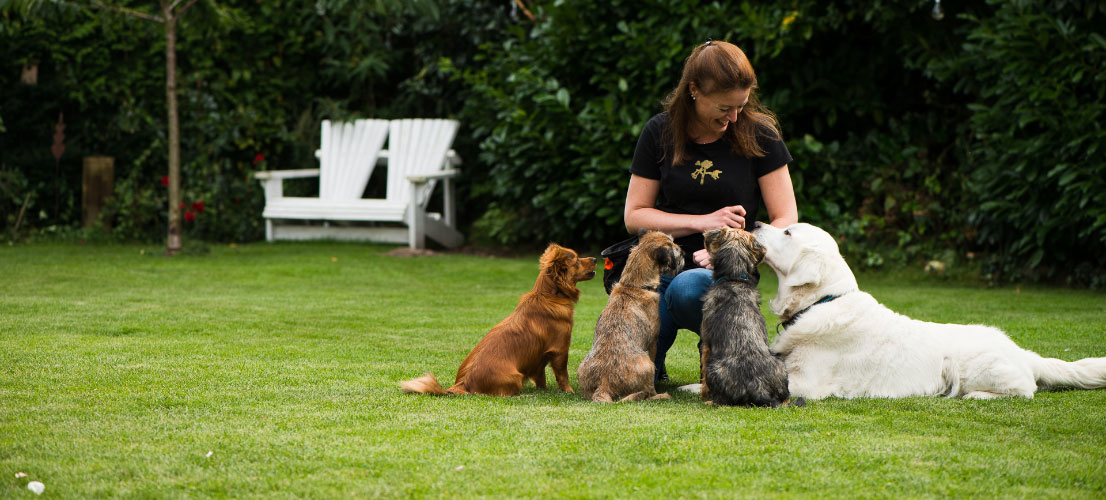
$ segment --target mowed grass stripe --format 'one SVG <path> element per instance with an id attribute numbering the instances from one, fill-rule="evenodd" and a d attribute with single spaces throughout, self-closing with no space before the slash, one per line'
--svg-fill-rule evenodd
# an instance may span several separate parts
<path id="1" fill-rule="evenodd" d="M 672 392 L 674 400 L 618 405 L 593 405 L 572 394 L 528 388 L 516 398 L 412 396 L 400 392 L 397 382 L 430 371 L 449 384 L 459 363 L 485 332 L 510 312 L 537 274 L 537 255 L 511 259 L 456 255 L 403 259 L 384 256 L 390 247 L 337 242 L 213 247 L 211 254 L 163 258 L 151 247 L 39 245 L 0 248 L 0 474 L 0 497 L 26 496 L 25 481 L 42 480 L 50 495 L 65 498 L 100 496 L 277 498 L 290 497 L 716 498 L 721 497 L 1019 497 L 1102 498 L 1106 490 L 1106 390 L 1043 392 L 1032 400 L 969 401 L 921 398 L 812 402 L 809 407 L 772 410 L 706 407 L 690 394 Z M 1023 347 L 1064 359 L 1106 355 L 1106 297 L 1100 293 L 1043 287 L 983 288 L 901 272 L 860 274 L 861 286 L 897 312 L 929 321 L 990 324 L 1002 328 Z M 607 299 L 599 279 L 582 284 L 569 363 L 570 380 L 591 343 L 593 326 Z M 682 331 L 669 357 L 671 388 L 698 378 L 696 335 Z M 761 286 L 771 335 L 776 321 L 767 308 L 777 283 L 769 270 L 763 268 Z"/>

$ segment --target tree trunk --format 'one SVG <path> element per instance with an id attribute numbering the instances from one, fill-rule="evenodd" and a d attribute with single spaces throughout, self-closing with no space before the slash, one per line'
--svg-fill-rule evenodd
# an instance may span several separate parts
<path id="1" fill-rule="evenodd" d="M 160 0 L 164 18 L 166 41 L 166 86 L 168 118 L 169 152 L 169 212 L 167 250 L 167 255 L 172 256 L 179 252 L 182 246 L 181 237 L 180 154 L 180 148 L 177 94 L 176 61 L 175 45 L 176 39 L 176 19 L 173 15 L 168 0 Z"/>

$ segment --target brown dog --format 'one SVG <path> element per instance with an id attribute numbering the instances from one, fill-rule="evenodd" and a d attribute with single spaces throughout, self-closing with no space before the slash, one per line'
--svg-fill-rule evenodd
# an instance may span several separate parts
<path id="1" fill-rule="evenodd" d="M 638 244 L 631 250 L 622 276 L 611 292 L 610 298 L 596 325 L 593 347 L 578 368 L 577 374 L 582 394 L 587 399 L 598 402 L 610 402 L 616 399 L 627 401 L 668 398 L 667 394 L 657 395 L 654 386 L 654 359 L 659 331 L 659 295 L 657 291 L 662 273 L 677 274 L 682 268 L 684 260 L 682 251 L 669 235 L 658 231 L 650 231 L 641 235 Z"/>
<path id="2" fill-rule="evenodd" d="M 551 243 L 540 258 L 540 272 L 533 289 L 520 297 L 519 304 L 511 314 L 488 332 L 464 360 L 458 370 L 454 386 L 444 390 L 432 374 L 399 383 L 405 392 L 441 395 L 474 393 L 498 396 L 510 396 L 520 393 L 526 378 L 532 379 L 536 387 L 545 389 L 546 365 L 551 365 L 559 388 L 567 392 L 573 392 L 568 380 L 567 365 L 573 322 L 574 307 L 579 298 L 580 291 L 576 286 L 577 282 L 592 279 L 595 275 L 596 258 L 580 258 L 575 251 Z"/>

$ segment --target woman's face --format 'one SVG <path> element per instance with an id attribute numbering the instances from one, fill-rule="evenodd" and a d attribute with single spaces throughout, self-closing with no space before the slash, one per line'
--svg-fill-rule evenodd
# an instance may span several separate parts
<path id="1" fill-rule="evenodd" d="M 737 120 L 737 115 L 741 113 L 748 100 L 752 89 L 738 89 L 727 91 L 722 91 L 706 94 L 701 92 L 693 83 L 691 87 L 692 93 L 696 98 L 695 103 L 696 120 L 701 134 L 720 134 L 726 131 L 730 123 Z"/>

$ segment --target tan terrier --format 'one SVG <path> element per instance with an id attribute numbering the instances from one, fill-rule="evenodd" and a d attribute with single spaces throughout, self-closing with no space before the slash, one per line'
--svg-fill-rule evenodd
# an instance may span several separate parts
<path id="1" fill-rule="evenodd" d="M 638 243 L 630 252 L 625 269 L 618 283 L 613 287 L 608 303 L 597 321 L 592 349 L 578 367 L 577 374 L 582 396 L 595 402 L 632 401 L 647 399 L 668 399 L 668 394 L 657 394 L 654 385 L 654 360 L 659 330 L 659 286 L 662 273 L 674 275 L 682 270 L 684 260 L 682 251 L 669 235 L 658 231 L 648 231 L 641 235 Z"/>

